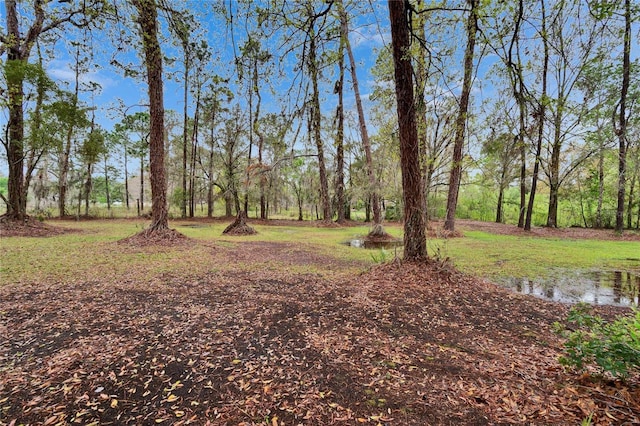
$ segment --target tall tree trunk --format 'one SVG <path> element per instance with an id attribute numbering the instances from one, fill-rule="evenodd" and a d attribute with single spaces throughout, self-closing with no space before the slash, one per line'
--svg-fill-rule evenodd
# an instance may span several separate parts
<path id="1" fill-rule="evenodd" d="M 519 205 L 518 226 L 519 228 L 523 228 L 526 224 L 526 218 L 525 220 L 526 212 L 526 174 L 527 170 L 526 157 L 526 153 L 527 149 L 524 142 L 524 137 L 519 136 L 520 140 L 519 145 L 520 169 L 519 179 L 520 201 Z M 524 110 L 520 110 L 520 121 L 523 122 Z M 521 127 L 521 132 L 523 132 L 525 128 Z"/>
<path id="2" fill-rule="evenodd" d="M 152 223 L 149 230 L 155 231 L 168 229 L 168 212 L 166 194 L 166 185 L 164 165 L 164 115 L 162 69 L 162 55 L 157 36 L 157 13 L 155 0 L 132 0 L 139 12 L 138 21 L 143 44 L 147 73 L 147 78 L 150 107 L 150 174 L 152 198 Z"/>
<path id="3" fill-rule="evenodd" d="M 398 119 L 399 127 L 401 165 L 402 174 L 404 211 L 404 258 L 408 260 L 419 260 L 426 259 L 427 254 L 424 215 L 422 211 L 424 193 L 422 187 L 419 159 L 419 149 L 413 88 L 413 71 L 411 61 L 408 54 L 410 45 L 407 3 L 403 1 L 388 0 L 388 4 L 391 28 Z"/>
<path id="4" fill-rule="evenodd" d="M 125 202 L 127 210 L 130 210 L 130 195 L 129 186 L 128 165 L 128 159 L 127 148 L 125 145 L 124 152 L 124 174 L 125 196 Z"/>
<path id="5" fill-rule="evenodd" d="M 249 140 L 248 155 L 246 172 L 245 177 L 244 209 L 245 217 L 248 217 L 249 190 L 251 158 L 252 158 L 253 138 L 254 131 L 253 124 L 253 90 L 250 90 L 249 93 L 249 134 Z"/>
<path id="6" fill-rule="evenodd" d="M 598 168 L 598 199 L 596 213 L 595 224 L 595 228 L 601 229 L 603 224 L 602 219 L 602 212 L 604 193 L 604 147 L 601 142 L 599 149 Z"/>
<path id="7" fill-rule="evenodd" d="M 71 120 L 65 136 L 65 141 L 59 162 L 59 173 L 58 192 L 59 216 L 64 218 L 65 214 L 66 195 L 68 187 L 68 176 L 70 165 L 70 159 L 73 135 L 75 130 L 75 120 Z M 74 84 L 74 94 L 72 98 L 72 109 L 75 113 L 77 107 L 79 92 L 79 75 L 80 71 L 79 66 L 80 52 L 78 46 L 75 53 Z"/>
<path id="8" fill-rule="evenodd" d="M 520 200 L 518 220 L 518 227 L 521 228 L 525 226 L 526 203 L 526 175 L 527 171 L 526 156 L 526 147 L 524 139 L 525 134 L 526 108 L 526 99 L 524 93 L 525 88 L 520 51 L 520 30 L 524 12 L 523 0 L 519 0 L 518 5 L 517 14 L 514 20 L 514 30 L 508 52 L 508 64 L 511 75 L 513 93 L 519 109 L 519 127 L 516 144 L 519 150 L 520 162 L 520 173 L 519 178 L 520 196 Z M 516 51 L 516 63 L 513 59 L 513 49 L 515 45 Z"/>
<path id="9" fill-rule="evenodd" d="M 536 112 L 538 121 L 537 125 L 538 129 L 535 153 L 534 166 L 530 194 L 528 202 L 524 231 L 530 231 L 532 224 L 532 217 L 537 186 L 542 149 L 547 99 L 547 86 L 549 55 L 549 47 L 547 39 L 546 26 L 546 17 L 545 0 L 540 0 L 542 17 L 541 34 L 541 38 L 543 42 L 544 58 L 543 57 L 542 92 L 538 105 L 538 109 Z"/>
<path id="10" fill-rule="evenodd" d="M 625 26 L 623 56 L 623 76 L 621 89 L 619 119 L 619 125 L 617 131 L 619 146 L 618 186 L 617 191 L 616 228 L 616 232 L 622 233 L 624 226 L 624 211 L 626 171 L 627 129 L 626 107 L 627 95 L 630 83 L 630 61 L 631 39 L 631 0 L 625 0 Z"/>
<path id="11" fill-rule="evenodd" d="M 36 167 L 41 157 L 45 154 L 46 148 L 36 149 L 33 145 L 29 151 L 26 163 L 26 172 L 24 175 L 24 194 L 22 198 L 24 204 L 23 208 L 26 213 L 26 203 L 31 180 Z M 42 125 L 42 110 L 46 89 L 45 84 L 46 76 L 39 76 L 36 89 L 37 94 L 34 109 L 31 114 L 32 128 L 32 133 L 37 133 L 41 131 Z M 39 43 L 37 46 L 38 60 L 38 64 L 42 70 L 44 69 L 40 47 Z M 38 206 L 36 210 L 40 210 Z"/>
<path id="12" fill-rule="evenodd" d="M 140 202 L 139 203 L 141 212 L 142 211 L 144 211 L 144 159 L 145 157 L 143 153 L 139 158 L 140 162 L 140 179 L 139 198 Z"/>
<path id="13" fill-rule="evenodd" d="M 562 142 L 561 126 L 564 113 L 564 105 L 565 95 L 561 88 L 558 94 L 558 100 L 554 118 L 554 136 L 551 155 L 551 161 L 549 169 L 550 174 L 549 203 L 547 221 L 547 227 L 558 227 L 558 221 L 559 192 L 560 182 L 560 157 Z"/>
<path id="14" fill-rule="evenodd" d="M 633 173 L 635 174 L 631 176 L 630 182 L 629 193 L 627 208 L 627 228 L 631 229 L 632 225 L 632 211 L 634 200 L 635 184 L 637 180 L 637 173 Z"/>
<path id="15" fill-rule="evenodd" d="M 476 35 L 478 28 L 477 5 L 477 0 L 467 0 L 471 8 L 467 22 L 467 43 L 464 58 L 464 74 L 462 90 L 460 98 L 458 115 L 456 121 L 456 126 L 452 167 L 450 174 L 446 218 L 444 228 L 450 231 L 454 231 L 455 225 L 455 216 L 457 205 L 459 189 L 462 171 L 462 153 L 464 142 L 468 107 L 472 81 L 473 63 L 474 50 L 476 39 Z"/>
<path id="16" fill-rule="evenodd" d="M 429 146 L 427 136 L 427 112 L 425 94 L 425 90 L 427 83 L 428 74 L 425 51 L 425 48 L 419 48 L 418 51 L 416 75 L 416 119 L 420 153 L 420 161 L 421 165 L 424 194 L 423 200 L 424 204 L 422 209 L 425 217 L 425 225 L 429 222 L 428 200 L 432 174 L 433 164 L 430 157 Z M 416 18 L 416 31 L 422 40 L 426 40 L 425 29 L 425 14 L 419 14 Z M 423 0 L 418 0 L 417 5 L 418 9 L 423 9 Z M 434 140 L 437 140 L 437 130 Z"/>
<path id="17" fill-rule="evenodd" d="M 344 52 L 345 44 L 344 35 L 341 34 L 339 49 L 338 63 L 339 71 L 339 78 L 333 93 L 338 93 L 338 103 L 336 111 L 337 128 L 336 135 L 336 176 L 335 183 L 337 212 L 337 223 L 345 223 L 345 202 L 344 163 L 344 104 L 343 100 L 344 88 Z M 301 215 L 301 205 L 299 214 Z"/>
<path id="18" fill-rule="evenodd" d="M 267 219 L 265 191 L 265 179 L 263 175 L 263 158 L 264 136 L 260 128 L 259 118 L 262 98 L 260 92 L 258 84 L 258 59 L 255 57 L 253 67 L 253 87 L 252 89 L 255 93 L 257 98 L 256 111 L 252 123 L 253 129 L 258 139 L 258 173 L 259 191 L 260 213 L 260 219 Z"/>
<path id="19" fill-rule="evenodd" d="M 310 108 L 310 123 L 317 150 L 320 186 L 320 200 L 323 220 L 327 221 L 331 221 L 331 209 L 329 195 L 328 182 L 324 154 L 324 144 L 321 137 L 321 117 L 318 82 L 319 77 L 318 74 L 316 44 L 316 36 L 311 28 L 308 58 L 308 66 L 310 75 L 312 82 L 312 96 Z"/>
<path id="20" fill-rule="evenodd" d="M 226 190 L 224 193 L 225 207 L 225 216 L 230 218 L 233 214 L 233 210 L 234 198 L 233 194 L 230 190 Z"/>
<path id="21" fill-rule="evenodd" d="M 210 146 L 208 168 L 208 176 L 207 199 L 207 217 L 211 218 L 213 216 L 214 202 L 214 182 L 213 178 L 214 170 L 214 166 L 213 162 L 215 150 L 214 151 L 215 145 L 214 141 L 215 133 L 215 112 L 211 116 L 210 139 Z"/>
<path id="22" fill-rule="evenodd" d="M 105 153 L 104 162 L 104 172 L 106 200 L 107 204 L 107 208 L 110 212 L 111 208 L 110 188 L 109 184 L 108 165 L 108 157 Z"/>
<path id="23" fill-rule="evenodd" d="M 23 102 L 25 73 L 12 71 L 21 71 L 20 68 L 27 64 L 32 48 L 42 33 L 50 30 L 62 28 L 71 21 L 78 22 L 71 17 L 82 14 L 85 10 L 84 4 L 78 9 L 65 11 L 66 16 L 58 15 L 53 19 L 44 24 L 46 14 L 44 8 L 48 2 L 44 0 L 35 0 L 25 3 L 33 6 L 33 10 L 19 17 L 16 0 L 5 0 L 6 34 L 1 40 L 3 51 L 7 50 L 7 60 L 3 63 L 6 73 L 8 119 L 7 123 L 8 137 L 4 144 L 6 151 L 9 175 L 8 177 L 7 218 L 14 220 L 23 220 L 27 217 L 26 208 L 28 187 L 25 183 L 24 161 L 25 157 L 24 130 L 24 109 Z M 32 20 L 30 26 L 26 31 L 20 32 L 20 23 L 28 19 Z M 35 166 L 34 162 L 29 168 L 28 178 Z M 96 10 L 88 5 L 87 10 Z"/>
<path id="24" fill-rule="evenodd" d="M 92 187 L 92 172 L 93 166 L 90 162 L 87 165 L 87 178 L 85 182 L 85 186 L 84 190 L 85 194 L 85 214 L 84 212 L 85 217 L 89 217 L 89 210 L 90 198 Z"/>
<path id="25" fill-rule="evenodd" d="M 198 85 L 196 93 L 196 105 L 194 115 L 192 134 L 190 169 L 189 172 L 189 217 L 193 218 L 195 214 L 195 200 L 196 178 L 196 166 L 197 160 L 199 124 L 200 108 L 201 85 Z"/>
<path id="26" fill-rule="evenodd" d="M 369 182 L 373 215 L 373 226 L 381 224 L 382 220 L 377 180 L 375 176 L 371 149 L 371 145 L 366 124 L 360 93 L 356 69 L 356 64 L 349 40 L 349 36 L 348 19 L 343 5 L 342 0 L 338 0 L 338 10 L 340 15 L 341 27 L 341 40 L 344 40 L 346 50 L 349 58 L 351 78 L 354 92 L 358 118 L 359 128 L 365 153 L 365 157 L 367 168 L 367 174 Z"/>
<path id="27" fill-rule="evenodd" d="M 26 197 L 28 188 L 24 187 L 24 110 L 23 106 L 24 88 L 24 78 L 21 72 L 7 72 L 7 88 L 9 116 L 8 121 L 8 140 L 6 144 L 7 158 L 9 172 L 8 181 L 7 218 L 23 221 L 26 217 Z M 7 40 L 2 42 L 6 44 L 7 60 L 4 65 L 6 70 L 12 67 L 19 67 L 28 61 L 31 49 L 43 27 L 44 17 L 43 5 L 41 0 L 34 1 L 34 20 L 24 39 L 21 36 L 16 0 L 5 0 L 6 26 Z"/>
<path id="28" fill-rule="evenodd" d="M 188 137 L 188 100 L 189 78 L 189 55 L 187 49 L 187 43 L 183 44 L 185 56 L 184 71 L 185 76 L 184 79 L 184 87 L 183 100 L 184 104 L 183 109 L 183 135 L 182 140 L 183 144 L 182 159 L 182 194 L 180 202 L 181 210 L 181 218 L 187 218 L 187 173 L 188 151 L 187 147 Z"/>
<path id="29" fill-rule="evenodd" d="M 23 79 L 19 73 L 7 73 L 7 81 L 9 116 L 8 124 L 9 136 L 7 146 L 7 157 L 9 170 L 7 215 L 13 219 L 22 220 L 26 217 L 26 203 L 24 199 L 24 140 Z M 5 0 L 5 6 L 7 21 L 7 34 L 14 40 L 20 40 L 20 36 L 16 0 Z M 13 65 L 18 67 L 20 62 L 25 59 L 19 42 L 8 46 L 7 55 L 6 69 Z"/>
<path id="30" fill-rule="evenodd" d="M 496 212 L 496 216 L 495 223 L 503 223 L 503 202 L 506 176 L 505 176 L 507 172 L 506 167 L 503 167 L 501 173 L 500 181 L 498 198 Z"/>

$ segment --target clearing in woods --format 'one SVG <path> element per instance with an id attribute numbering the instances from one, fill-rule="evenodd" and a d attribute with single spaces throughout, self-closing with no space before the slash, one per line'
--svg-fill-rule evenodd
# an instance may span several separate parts
<path id="1" fill-rule="evenodd" d="M 296 228 L 295 222 L 250 222 L 260 232 L 257 236 L 221 237 L 225 222 L 197 221 L 170 224 L 183 234 L 162 245 L 122 239 L 135 233 L 140 221 L 94 221 L 77 223 L 55 223 L 58 235 L 42 238 L 8 235 L 30 232 L 2 228 L 2 282 L 0 286 L 0 424 L 271 425 L 578 424 L 589 417 L 594 424 L 637 424 L 640 420 L 640 386 L 637 373 L 624 382 L 566 372 L 557 362 L 563 341 L 552 332 L 552 323 L 564 320 L 569 307 L 513 293 L 454 269 L 448 262 L 433 260 L 420 264 L 395 262 L 373 266 L 371 253 L 336 244 L 353 230 L 342 228 Z M 532 238 L 618 239 L 613 234 L 539 229 Z M 520 235 L 515 227 L 462 222 L 462 233 L 474 229 L 496 234 Z M 599 306 L 596 311 L 609 318 L 629 310 Z M 636 245 L 638 234 L 624 237 L 622 243 Z M 401 228 L 386 227 L 398 237 Z"/>

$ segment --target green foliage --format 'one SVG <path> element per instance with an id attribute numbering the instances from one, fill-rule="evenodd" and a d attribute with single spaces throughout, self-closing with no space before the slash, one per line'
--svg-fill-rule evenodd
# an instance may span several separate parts
<path id="1" fill-rule="evenodd" d="M 95 176 L 93 179 L 93 183 L 92 200 L 101 204 L 106 204 L 106 184 L 104 176 Z M 125 189 L 123 183 L 114 180 L 110 177 L 109 184 L 109 196 L 111 203 L 124 203 L 124 195 Z M 114 170 L 110 168 L 110 173 Z"/>
<path id="2" fill-rule="evenodd" d="M 105 132 L 99 129 L 91 131 L 88 136 L 84 141 L 79 151 L 80 155 L 86 163 L 96 163 L 101 155 L 107 154 L 107 147 L 105 144 L 106 137 L 105 136 Z"/>
<path id="3" fill-rule="evenodd" d="M 616 377 L 626 377 L 632 369 L 640 369 L 640 310 L 635 309 L 631 315 L 622 317 L 611 323 L 607 323 L 601 317 L 592 315 L 592 310 L 589 304 L 581 303 L 572 308 L 566 320 L 572 325 L 568 329 L 556 322 L 556 326 L 558 333 L 566 337 L 565 348 L 565 355 L 560 358 L 561 365 L 573 367 L 581 371 L 585 370 L 588 365 L 595 364 L 603 372 L 607 372 Z"/>
<path id="4" fill-rule="evenodd" d="M 403 212 L 402 210 L 402 206 L 398 204 L 394 204 L 396 205 L 387 205 L 385 211 L 385 220 L 396 221 L 398 221 L 402 219 Z"/>
<path id="5" fill-rule="evenodd" d="M 173 191 L 170 198 L 170 204 L 173 206 L 178 207 L 178 208 L 182 206 L 183 201 L 186 199 L 186 195 L 182 189 L 178 187 L 173 190 Z"/>
<path id="6" fill-rule="evenodd" d="M 389 252 L 382 248 L 381 248 L 378 254 L 374 253 L 371 253 L 371 258 L 374 263 L 381 264 L 385 263 L 389 260 L 390 256 Z"/>
<path id="7" fill-rule="evenodd" d="M 0 177 L 0 194 L 4 195 L 5 197 L 8 193 L 8 178 L 6 177 Z"/>

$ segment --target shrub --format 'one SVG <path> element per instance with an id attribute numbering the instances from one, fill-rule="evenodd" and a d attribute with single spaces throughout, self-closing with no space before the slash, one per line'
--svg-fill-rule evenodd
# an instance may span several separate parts
<path id="1" fill-rule="evenodd" d="M 588 365 L 595 364 L 603 372 L 607 372 L 616 377 L 625 377 L 633 370 L 640 370 L 640 310 L 634 309 L 631 315 L 620 318 L 610 324 L 598 316 L 592 315 L 592 309 L 589 304 L 581 303 L 571 309 L 566 321 L 573 325 L 566 328 L 556 322 L 557 332 L 568 339 L 564 345 L 566 354 L 560 357 L 560 364 L 584 371 Z"/>

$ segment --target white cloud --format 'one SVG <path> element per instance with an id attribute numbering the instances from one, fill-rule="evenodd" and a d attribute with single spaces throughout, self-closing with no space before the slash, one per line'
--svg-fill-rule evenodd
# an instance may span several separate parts
<path id="1" fill-rule="evenodd" d="M 115 85 L 115 82 L 111 77 L 105 76 L 102 70 L 94 70 L 92 71 L 86 72 L 79 75 L 79 83 L 87 85 L 94 83 L 98 84 L 101 92 Z M 47 70 L 48 75 L 56 80 L 73 84 L 75 80 L 75 72 L 68 64 L 61 61 L 55 61 Z"/>
<path id="2" fill-rule="evenodd" d="M 368 26 L 359 28 L 351 31 L 350 36 L 350 41 L 354 49 L 360 47 L 380 47 L 384 45 L 386 41 L 390 40 L 390 33 L 382 33 L 378 31 L 378 27 L 373 25 Z"/>

